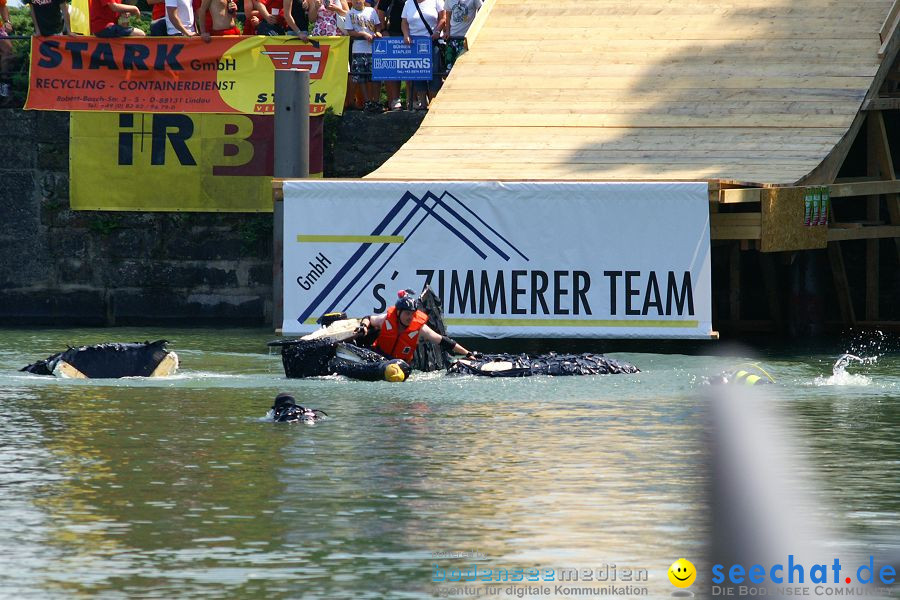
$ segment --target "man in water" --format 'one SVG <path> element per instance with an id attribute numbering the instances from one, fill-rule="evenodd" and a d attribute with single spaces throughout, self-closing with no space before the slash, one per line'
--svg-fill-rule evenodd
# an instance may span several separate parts
<path id="1" fill-rule="evenodd" d="M 293 422 L 302 421 L 308 423 L 312 423 L 321 419 L 322 416 L 327 416 L 327 413 L 319 409 L 310 409 L 297 404 L 295 398 L 291 394 L 285 393 L 279 393 L 276 397 L 272 409 L 272 417 L 275 422 Z"/>
<path id="2" fill-rule="evenodd" d="M 365 317 L 361 320 L 358 338 L 365 338 L 373 330 L 377 330 L 377 336 L 374 341 L 373 348 L 387 357 L 401 359 L 411 364 L 420 338 L 439 345 L 443 350 L 471 358 L 475 355 L 449 337 L 440 335 L 427 325 L 428 316 L 418 308 L 420 304 L 413 290 L 402 290 L 396 303 L 384 313 Z"/>

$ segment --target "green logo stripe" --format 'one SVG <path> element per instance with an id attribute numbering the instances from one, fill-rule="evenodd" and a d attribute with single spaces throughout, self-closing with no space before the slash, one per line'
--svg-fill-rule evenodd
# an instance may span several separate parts
<path id="1" fill-rule="evenodd" d="M 445 325 L 470 326 L 508 326 L 513 327 L 517 326 L 578 327 L 653 327 L 676 328 L 696 328 L 700 325 L 698 320 L 584 320 L 568 319 L 530 319 L 453 318 L 444 320 Z M 316 324 L 316 318 L 310 317 L 304 321 L 304 324 L 312 325 Z"/>
<path id="2" fill-rule="evenodd" d="M 398 243 L 402 243 L 406 240 L 404 236 L 389 236 L 367 235 L 297 235 L 296 241 L 302 243 Z"/>
<path id="3" fill-rule="evenodd" d="M 520 326 L 567 327 L 634 327 L 651 328 L 655 327 L 668 328 L 696 328 L 700 325 L 698 320 L 608 320 L 586 319 L 532 319 L 450 318 L 443 321 L 448 325 L 489 326 L 507 326 L 511 327 Z"/>

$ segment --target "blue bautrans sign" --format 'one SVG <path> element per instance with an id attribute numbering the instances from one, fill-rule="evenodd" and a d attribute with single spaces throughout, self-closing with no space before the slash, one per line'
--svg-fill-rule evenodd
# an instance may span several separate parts
<path id="1" fill-rule="evenodd" d="M 403 38 L 376 38 L 373 43 L 372 65 L 372 79 L 376 81 L 391 80 L 417 80 L 426 81 L 432 79 L 432 43 L 430 37 L 412 37 L 412 44 L 406 44 Z"/>

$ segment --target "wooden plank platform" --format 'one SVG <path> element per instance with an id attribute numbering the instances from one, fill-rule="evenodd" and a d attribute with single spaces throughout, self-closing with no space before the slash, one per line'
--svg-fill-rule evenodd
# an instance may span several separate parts
<path id="1" fill-rule="evenodd" d="M 774 186 L 816 183 L 829 169 L 817 169 L 845 149 L 838 144 L 857 123 L 863 103 L 871 100 L 896 53 L 882 37 L 898 11 L 892 0 L 811 0 L 801 3 L 781 3 L 774 0 L 723 1 L 719 0 L 594 0 L 551 7 L 536 0 L 488 0 L 469 33 L 470 51 L 460 58 L 417 132 L 405 146 L 369 177 L 380 179 L 433 179 L 438 171 L 455 179 L 608 180 L 703 180 Z"/>

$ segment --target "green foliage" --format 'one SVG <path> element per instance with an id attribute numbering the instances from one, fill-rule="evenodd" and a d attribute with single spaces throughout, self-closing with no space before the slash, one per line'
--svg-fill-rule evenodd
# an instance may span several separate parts
<path id="1" fill-rule="evenodd" d="M 28 92 L 31 44 L 30 38 L 22 40 L 12 40 L 13 50 L 13 58 L 8 76 L 11 89 L 11 95 L 5 107 L 23 107 Z M 35 34 L 29 7 L 9 7 L 10 18 L 14 31 L 14 35 L 23 36 L 31 36 Z M 137 4 L 142 11 L 146 10 L 148 14 L 140 19 L 131 16 L 131 25 L 149 34 L 150 21 L 149 14 L 150 9 L 145 0 L 138 0 Z M 124 3 L 133 3 L 128 0 Z"/>
<path id="2" fill-rule="evenodd" d="M 252 253 L 260 250 L 260 244 L 264 242 L 268 243 L 272 239 L 273 233 L 273 223 L 271 214 L 249 216 L 241 220 L 237 227 L 241 242 L 242 252 L 246 254 Z"/>
<path id="3" fill-rule="evenodd" d="M 149 31 L 152 19 L 147 15 L 143 14 L 144 9 L 139 5 L 142 3 L 138 3 L 139 8 L 141 8 L 142 12 L 141 18 L 139 18 L 132 16 L 129 18 L 130 26 L 134 27 L 141 30 L 146 34 L 149 35 Z M 134 3 L 132 1 L 124 2 L 125 3 L 130 4 Z"/>
<path id="4" fill-rule="evenodd" d="M 12 40 L 13 50 L 13 58 L 8 75 L 11 91 L 10 98 L 6 107 L 20 107 L 24 104 L 27 94 L 30 63 L 30 39 Z M 17 8 L 9 7 L 10 21 L 13 25 L 14 35 L 25 35 L 30 36 L 34 34 L 34 29 L 29 8 Z"/>
<path id="5" fill-rule="evenodd" d="M 63 210 L 68 207 L 68 201 L 61 199 L 44 199 L 43 203 L 43 207 L 48 211 L 53 212 L 57 212 Z"/>
<path id="6" fill-rule="evenodd" d="M 88 223 L 87 227 L 91 231 L 102 236 L 108 236 L 121 227 L 118 219 L 110 216 L 100 215 L 92 218 Z"/>
<path id="7" fill-rule="evenodd" d="M 331 107 L 328 107 L 324 113 L 323 132 L 323 177 L 328 177 L 333 176 L 333 169 L 336 146 L 337 146 L 337 131 L 341 117 L 337 116 Z"/>

